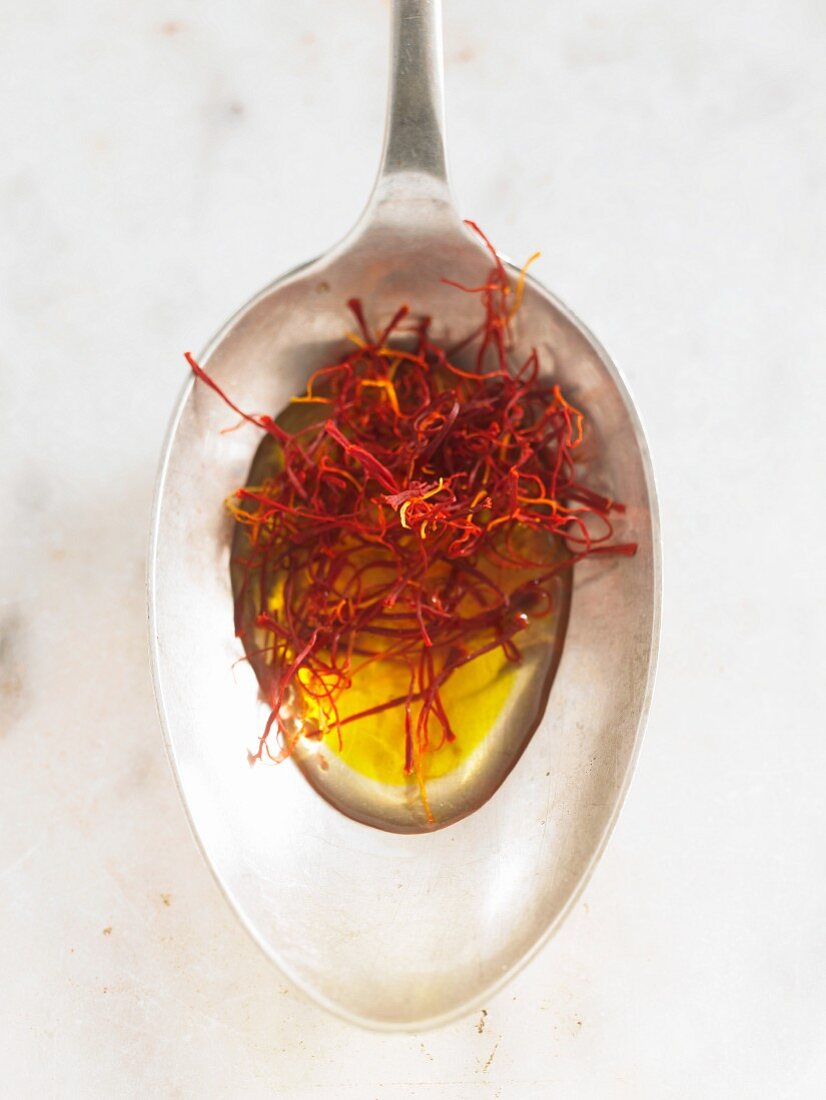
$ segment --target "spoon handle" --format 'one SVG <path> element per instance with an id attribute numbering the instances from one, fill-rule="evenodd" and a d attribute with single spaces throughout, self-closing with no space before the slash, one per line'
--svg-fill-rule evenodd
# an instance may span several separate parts
<path id="1" fill-rule="evenodd" d="M 433 176 L 445 182 L 447 177 L 445 158 L 442 39 L 441 28 L 441 0 L 394 0 L 392 12 L 391 46 L 392 50 L 387 121 L 381 169 L 382 176 L 410 170 Z"/>
<path id="2" fill-rule="evenodd" d="M 392 9 L 391 54 L 388 107 L 382 159 L 372 201 L 424 191 L 431 197 L 453 205 L 448 181 L 445 152 L 441 0 L 394 0 Z"/>

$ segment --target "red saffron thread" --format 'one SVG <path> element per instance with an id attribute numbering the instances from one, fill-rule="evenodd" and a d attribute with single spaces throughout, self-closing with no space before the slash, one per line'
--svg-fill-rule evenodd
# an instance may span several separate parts
<path id="1" fill-rule="evenodd" d="M 552 582 L 559 572 L 592 555 L 634 555 L 636 544 L 614 542 L 613 516 L 625 508 L 581 482 L 576 463 L 586 420 L 555 385 L 541 379 L 536 349 L 517 367 L 511 366 L 511 324 L 522 296 L 524 268 L 514 291 L 499 255 L 477 225 L 468 222 L 489 251 L 493 265 L 485 282 L 472 288 L 445 278 L 446 284 L 479 297 L 484 317 L 479 329 L 448 352 L 430 339 L 430 319 L 411 320 L 405 304 L 375 336 L 360 300 L 348 302 L 358 327 L 353 351 L 312 373 L 306 394 L 293 400 L 319 410 L 318 418 L 292 434 L 267 415 L 252 415 L 240 410 L 188 352 L 186 357 L 194 373 L 244 419 L 272 436 L 278 445 L 278 464 L 261 485 L 240 487 L 226 503 L 248 537 L 241 598 L 255 593 L 254 627 L 263 637 L 270 716 L 251 760 L 288 758 L 301 736 L 318 737 L 333 731 L 342 745 L 343 728 L 378 714 L 401 709 L 399 769 L 416 778 L 427 816 L 431 818 L 424 782 L 425 757 L 456 737 L 439 691 L 456 670 L 497 648 L 513 663 L 521 659 L 518 637 L 532 619 L 553 613 Z M 337 704 L 358 670 L 391 659 L 408 667 L 407 692 L 342 719 Z M 532 558 L 524 549 L 526 532 L 566 547 L 564 556 Z M 327 728 L 295 726 L 302 702 L 312 701 Z M 478 339 L 472 370 L 454 359 Z M 513 584 L 499 583 L 490 572 L 513 574 Z M 248 627 L 236 609 L 236 632 L 242 636 Z"/>

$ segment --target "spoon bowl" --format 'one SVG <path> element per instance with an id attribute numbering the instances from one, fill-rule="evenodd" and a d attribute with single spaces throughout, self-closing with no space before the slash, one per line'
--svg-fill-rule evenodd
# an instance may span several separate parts
<path id="1" fill-rule="evenodd" d="M 554 296 L 529 277 L 517 322 L 517 343 L 538 349 L 543 367 L 587 415 L 595 443 L 588 482 L 626 504 L 622 538 L 639 544 L 635 558 L 582 562 L 575 568 L 567 637 L 550 645 L 536 683 L 556 677 L 548 701 L 525 692 L 473 772 L 444 787 L 443 820 L 453 827 L 430 833 L 377 788 L 336 770 L 327 782 L 319 779 L 308 747 L 299 766 L 247 767 L 246 748 L 256 744 L 265 714 L 254 675 L 233 632 L 229 560 L 233 531 L 220 501 L 247 478 L 260 438 L 252 427 L 222 435 L 232 418 L 206 387 L 187 385 L 173 420 L 158 484 L 150 560 L 151 641 L 156 692 L 169 752 L 195 835 L 226 896 L 262 948 L 296 984 L 333 1012 L 373 1027 L 408 1028 L 437 1024 L 475 1005 L 530 957 L 570 908 L 600 853 L 623 800 L 648 705 L 658 630 L 660 586 L 656 498 L 642 429 L 618 372 L 594 338 Z M 395 0 L 389 120 L 381 173 L 365 214 L 342 245 L 276 281 L 234 316 L 200 357 L 212 377 L 241 408 L 274 412 L 303 390 L 311 371 L 334 355 L 349 324 L 346 300 L 361 297 L 375 317 L 389 316 L 402 301 L 452 326 L 436 338 L 462 337 L 478 323 L 478 301 L 443 285 L 443 275 L 474 285 L 489 269 L 489 257 L 455 212 L 444 168 L 438 4 L 430 0 Z"/>

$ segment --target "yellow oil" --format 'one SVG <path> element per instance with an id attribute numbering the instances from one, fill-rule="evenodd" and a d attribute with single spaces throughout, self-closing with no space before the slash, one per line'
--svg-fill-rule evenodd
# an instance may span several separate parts
<path id="1" fill-rule="evenodd" d="M 506 659 L 500 649 L 483 655 L 457 669 L 445 682 L 439 694 L 455 735 L 455 741 L 443 740 L 437 749 L 434 744 L 423 756 L 423 779 L 434 779 L 446 775 L 470 756 L 492 728 L 511 690 L 517 667 Z M 359 720 L 343 727 L 341 748 L 336 733 L 331 729 L 324 738 L 325 745 L 350 767 L 366 777 L 391 785 L 405 785 L 410 779 L 404 774 L 405 738 L 402 706 Z M 386 662 L 356 674 L 350 687 L 341 695 L 340 712 L 342 719 L 407 693 L 409 681 L 408 666 Z M 442 739 L 439 724 L 434 719 L 431 723 L 431 739 L 436 729 L 436 745 Z M 414 724 L 419 710 L 414 708 Z"/>
<path id="2" fill-rule="evenodd" d="M 349 685 L 339 693 L 336 704 L 341 725 L 337 727 L 328 712 L 308 697 L 298 705 L 307 726 L 320 735 L 325 748 L 358 773 L 384 784 L 403 786 L 411 781 L 405 771 L 405 721 L 403 704 L 375 714 L 362 714 L 389 701 L 405 697 L 410 689 L 410 665 L 383 655 L 361 666 L 354 655 Z M 429 717 L 427 747 L 416 758 L 416 775 L 424 781 L 445 776 L 468 759 L 493 728 L 511 691 L 515 688 L 521 665 L 508 659 L 500 646 L 455 668 L 438 692 L 455 739 L 448 741 L 436 716 Z M 550 644 L 555 624 L 552 616 L 532 621 L 523 613 L 524 626 L 513 639 L 525 658 L 535 646 Z M 530 560 L 542 561 L 544 570 L 557 552 L 547 536 L 526 531 L 514 540 L 516 550 Z M 505 569 L 480 560 L 478 568 L 504 589 L 511 589 L 537 575 L 538 569 Z M 284 578 L 275 575 L 271 585 L 270 610 L 277 611 L 281 605 Z M 464 639 L 470 650 L 482 648 L 494 639 L 491 631 Z M 450 565 L 437 559 L 432 568 L 431 581 L 446 577 Z M 421 705 L 415 700 L 411 705 L 411 728 L 415 732 Z M 434 657 L 434 672 L 440 673 L 444 659 L 444 653 Z M 458 609 L 470 614 L 473 606 L 467 596 Z M 384 649 L 393 644 L 389 638 Z"/>

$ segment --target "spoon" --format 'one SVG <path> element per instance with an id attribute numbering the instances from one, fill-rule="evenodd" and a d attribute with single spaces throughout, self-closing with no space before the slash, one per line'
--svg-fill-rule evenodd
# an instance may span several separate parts
<path id="1" fill-rule="evenodd" d="M 233 634 L 229 563 L 233 524 L 219 502 L 248 476 L 260 440 L 251 429 L 223 435 L 227 411 L 206 388 L 188 382 L 171 424 L 158 482 L 149 565 L 150 638 L 156 695 L 169 754 L 194 833 L 221 887 L 250 933 L 293 982 L 331 1011 L 367 1026 L 398 1029 L 437 1025 L 471 1008 L 527 961 L 569 911 L 605 845 L 628 785 L 650 699 L 659 624 L 660 566 L 656 498 L 644 434 L 618 371 L 588 331 L 555 297 L 529 277 L 518 320 L 518 342 L 538 349 L 543 363 L 573 402 L 586 410 L 597 445 L 588 478 L 627 505 L 623 538 L 639 543 L 634 559 L 580 563 L 575 570 L 567 634 L 563 615 L 528 683 L 486 739 L 474 765 L 435 792 L 434 817 L 451 828 L 430 832 L 411 799 L 336 768 L 315 769 L 308 749 L 298 766 L 248 768 L 244 748 L 255 744 L 265 715 L 253 671 Z M 407 301 L 436 318 L 449 316 L 454 334 L 472 330 L 479 304 L 441 284 L 443 274 L 472 285 L 487 271 L 490 259 L 456 213 L 446 174 L 439 0 L 394 0 L 388 121 L 379 176 L 363 216 L 345 240 L 327 254 L 284 275 L 240 310 L 214 338 L 199 362 L 242 409 L 277 411 L 304 389 L 310 372 L 333 355 L 347 326 L 346 299 L 358 296 L 380 317 Z"/>

